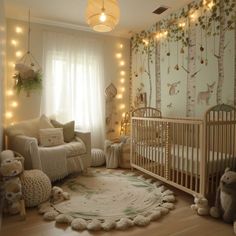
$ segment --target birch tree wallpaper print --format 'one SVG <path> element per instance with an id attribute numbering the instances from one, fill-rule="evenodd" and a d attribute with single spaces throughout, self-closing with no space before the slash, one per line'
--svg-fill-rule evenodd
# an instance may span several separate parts
<path id="1" fill-rule="evenodd" d="M 236 5 L 235 0 L 203 0 L 192 2 L 181 9 L 177 12 L 171 14 L 148 29 L 136 34 L 131 38 L 132 52 L 132 81 L 133 107 L 143 106 L 143 104 L 138 103 L 136 94 L 140 91 L 140 84 L 142 84 L 142 92 L 146 94 L 147 100 L 145 105 L 155 107 L 161 110 L 164 116 L 176 116 L 201 117 L 209 107 L 218 104 L 224 103 L 236 106 Z"/>

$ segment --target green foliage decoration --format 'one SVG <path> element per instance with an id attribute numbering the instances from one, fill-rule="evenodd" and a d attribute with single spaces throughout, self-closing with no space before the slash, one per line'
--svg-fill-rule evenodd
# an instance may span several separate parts
<path id="1" fill-rule="evenodd" d="M 167 31 L 168 33 L 165 39 L 169 42 L 182 42 L 183 46 L 188 47 L 189 43 L 188 32 L 191 19 L 190 20 L 190 15 L 194 13 L 194 12 L 198 12 L 198 15 L 195 21 L 195 27 L 199 26 L 203 30 L 207 36 L 214 36 L 219 35 L 220 29 L 221 18 L 220 11 L 220 1 L 224 1 L 224 15 L 226 19 L 224 29 L 226 31 L 230 31 L 235 29 L 234 25 L 236 17 L 235 8 L 236 0 L 201 0 L 193 2 L 182 8 L 179 12 L 170 14 L 169 17 L 164 19 L 159 22 L 160 26 L 159 32 Z M 133 52 L 137 53 L 140 52 L 143 54 L 148 52 L 153 53 L 154 52 L 155 42 L 156 38 L 155 37 L 158 32 L 151 30 L 147 31 L 142 31 L 134 35 L 131 39 Z M 181 27 L 178 23 L 183 22 L 185 23 L 185 27 Z M 148 44 L 145 43 L 147 40 Z"/>
<path id="2" fill-rule="evenodd" d="M 36 71 L 34 74 L 34 76 L 30 78 L 23 78 L 18 71 L 13 77 L 14 78 L 16 82 L 15 83 L 14 88 L 17 92 L 18 96 L 20 94 L 22 90 L 26 92 L 27 95 L 29 95 L 32 90 L 41 90 L 42 88 L 42 75 L 41 71 Z"/>

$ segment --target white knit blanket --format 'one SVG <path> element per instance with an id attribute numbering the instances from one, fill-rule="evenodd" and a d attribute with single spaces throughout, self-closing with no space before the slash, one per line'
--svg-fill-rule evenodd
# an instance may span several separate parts
<path id="1" fill-rule="evenodd" d="M 44 172 L 45 173 L 46 173 L 51 180 L 52 181 L 57 180 L 61 178 L 61 179 L 68 175 L 67 165 L 66 156 L 66 152 L 64 148 L 60 146 L 55 146 L 57 147 L 52 147 L 48 148 L 44 147 L 39 147 L 39 153 L 41 161 L 42 168 Z"/>

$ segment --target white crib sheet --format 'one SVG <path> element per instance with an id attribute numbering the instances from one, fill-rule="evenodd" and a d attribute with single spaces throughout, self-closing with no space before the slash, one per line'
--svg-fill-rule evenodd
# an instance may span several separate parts
<path id="1" fill-rule="evenodd" d="M 172 145 L 171 150 L 171 168 L 176 170 L 190 173 L 200 175 L 200 166 L 201 154 L 200 149 L 196 148 L 189 147 L 181 145 Z M 217 156 L 217 152 L 210 151 L 210 156 L 207 169 L 209 174 L 219 172 L 224 171 L 225 167 L 230 165 L 233 161 L 234 158 L 228 154 L 222 153 L 218 153 L 218 159 Z M 137 154 L 146 158 L 152 161 L 160 163 L 163 166 L 165 162 L 165 157 L 164 148 L 159 147 L 159 148 L 152 146 L 136 145 L 136 152 Z M 159 151 L 159 161 L 158 158 L 158 149 Z M 229 159 L 227 164 L 226 159 Z M 154 159 L 156 155 L 156 160 Z"/>

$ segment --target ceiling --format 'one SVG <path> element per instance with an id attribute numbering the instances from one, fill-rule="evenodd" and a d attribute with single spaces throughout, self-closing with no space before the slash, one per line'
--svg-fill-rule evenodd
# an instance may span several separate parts
<path id="1" fill-rule="evenodd" d="M 31 8 L 31 18 L 33 22 L 44 23 L 61 26 L 81 29 L 89 31 L 90 30 L 85 21 L 85 12 L 87 0 L 6 0 L 6 17 L 24 20 L 27 20 L 28 9 Z M 114 35 L 118 35 L 124 37 L 129 37 L 131 32 L 136 32 L 149 27 L 160 19 L 181 7 L 187 3 L 191 2 L 191 0 L 118 0 L 121 13 L 120 22 L 112 33 Z M 152 12 L 161 5 L 171 7 L 167 11 L 160 16 L 153 14 Z"/>

